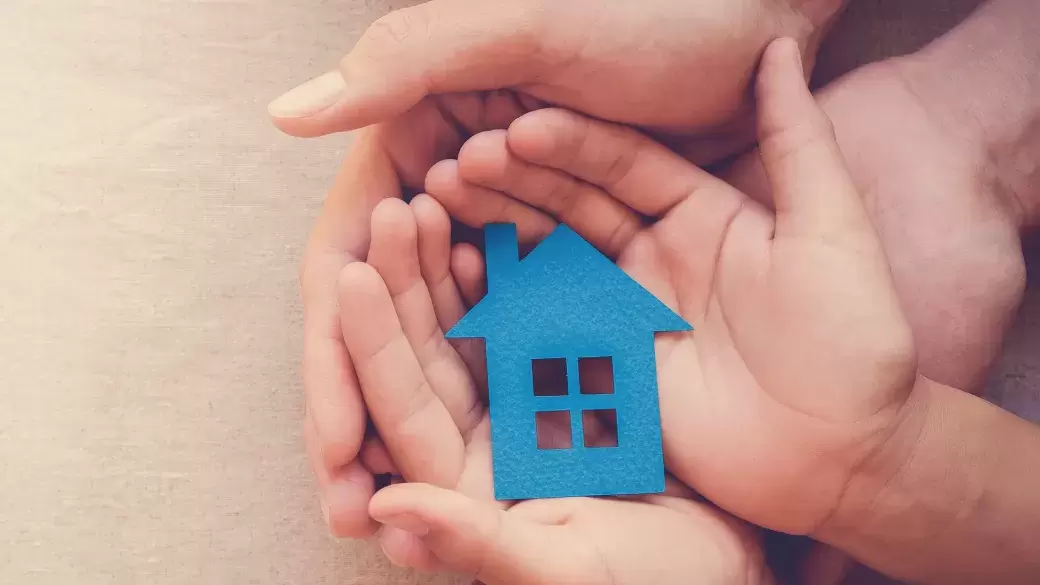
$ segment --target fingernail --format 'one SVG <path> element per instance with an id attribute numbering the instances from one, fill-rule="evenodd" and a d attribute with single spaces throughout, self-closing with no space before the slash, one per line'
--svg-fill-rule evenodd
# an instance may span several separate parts
<path id="1" fill-rule="evenodd" d="M 382 524 L 407 532 L 419 537 L 425 536 L 429 531 L 429 526 L 422 519 L 415 515 L 406 513 L 379 519 Z"/>
<path id="2" fill-rule="evenodd" d="M 338 71 L 333 71 L 306 82 L 277 98 L 269 104 L 268 109 L 271 116 L 281 118 L 297 118 L 313 115 L 331 107 L 338 102 L 346 86 L 342 77 Z"/>

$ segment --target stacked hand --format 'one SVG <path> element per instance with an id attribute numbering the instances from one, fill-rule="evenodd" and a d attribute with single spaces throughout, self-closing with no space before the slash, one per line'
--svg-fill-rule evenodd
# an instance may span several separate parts
<path id="1" fill-rule="evenodd" d="M 442 335 L 479 296 L 481 272 L 480 254 L 463 243 L 451 250 L 448 215 L 432 198 L 422 194 L 408 205 L 393 199 L 379 204 L 372 217 L 372 239 L 367 263 L 352 263 L 341 272 L 340 289 L 345 338 L 371 415 L 383 443 L 369 442 L 362 458 L 373 471 L 399 473 L 414 483 L 394 485 L 375 495 L 369 508 L 373 517 L 386 526 L 380 537 L 385 552 L 397 563 L 426 570 L 449 569 L 467 572 L 487 583 L 598 583 L 602 584 L 683 583 L 693 574 L 708 584 L 769 583 L 753 531 L 708 505 L 669 495 L 623 500 L 579 498 L 522 502 L 512 506 L 493 501 L 489 421 L 477 380 L 482 376 L 481 356 L 467 347 L 453 348 Z"/>
<path id="2" fill-rule="evenodd" d="M 542 104 L 539 98 L 614 120 L 647 126 L 705 159 L 729 151 L 746 137 L 725 131 L 747 110 L 746 89 L 765 44 L 780 34 L 798 38 L 809 64 L 824 28 L 843 3 L 839 0 L 800 0 L 745 3 L 660 0 L 633 2 L 541 2 L 537 0 L 483 3 L 455 0 L 435 0 L 382 17 L 342 62 L 340 70 L 307 83 L 271 104 L 275 124 L 292 135 L 310 136 L 376 124 L 360 131 L 313 231 L 301 270 L 305 312 L 304 384 L 307 395 L 306 438 L 330 530 L 340 536 L 363 536 L 375 529 L 365 510 L 373 492 L 373 476 L 357 457 L 364 438 L 366 411 L 344 343 L 337 308 L 336 283 L 340 270 L 351 261 L 364 259 L 369 249 L 369 218 L 377 202 L 421 186 L 427 171 L 436 161 L 456 156 L 460 145 L 473 133 L 507 126 L 517 116 Z M 716 129 L 723 140 L 693 139 L 692 130 Z"/>
<path id="3" fill-rule="evenodd" d="M 780 40 L 765 55 L 758 83 L 762 152 L 778 203 L 776 218 L 749 198 L 634 132 L 556 109 L 523 116 L 508 131 L 479 134 L 464 147 L 457 166 L 447 162 L 432 169 L 426 188 L 459 218 L 475 225 L 510 218 L 531 235 L 556 216 L 578 230 L 642 284 L 694 325 L 695 333 L 660 336 L 657 345 L 663 428 L 668 469 L 717 503 L 760 524 L 793 532 L 811 532 L 833 512 L 857 465 L 884 444 L 915 381 L 916 365 L 909 330 L 898 306 L 883 252 L 845 168 L 825 117 L 805 87 L 796 46 Z M 598 574 L 601 582 L 646 582 L 647 566 L 664 572 L 651 582 L 684 582 L 695 572 L 726 583 L 737 566 L 761 572 L 761 563 L 742 531 L 705 506 L 663 495 L 638 502 L 583 499 L 523 502 L 507 510 L 491 502 L 489 435 L 472 353 L 455 349 L 442 338 L 478 290 L 479 254 L 462 244 L 449 262 L 448 218 L 431 199 L 420 195 L 410 206 L 388 200 L 374 211 L 368 263 L 347 265 L 340 280 L 344 335 L 367 404 L 387 452 L 366 457 L 370 467 L 398 471 L 408 480 L 432 485 L 395 485 L 374 496 L 369 511 L 375 519 L 397 529 L 383 533 L 383 546 L 398 562 L 426 569 L 443 567 L 473 572 L 490 582 L 562 582 Z M 708 546 L 718 570 L 689 565 L 692 540 Z M 613 210 L 610 223 L 584 227 L 581 218 Z M 667 563 L 647 563 L 648 550 L 667 557 Z M 636 212 L 659 218 L 644 229 Z M 508 201 L 526 201 L 542 210 L 521 209 Z"/>

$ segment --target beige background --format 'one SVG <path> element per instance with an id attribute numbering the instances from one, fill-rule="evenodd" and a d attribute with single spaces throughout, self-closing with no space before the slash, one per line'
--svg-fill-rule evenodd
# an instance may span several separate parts
<path id="1" fill-rule="evenodd" d="M 425 580 L 386 566 L 375 549 L 363 544 L 333 542 L 324 531 L 300 442 L 301 390 L 297 374 L 301 322 L 294 271 L 311 222 L 348 140 L 345 136 L 303 142 L 281 136 L 266 123 L 264 105 L 282 90 L 331 66 L 372 20 L 392 7 L 382 0 L 0 0 L 0 346 L 0 583 L 38 584 L 180 583 L 419 583 Z M 840 33 L 857 38 L 865 53 L 830 53 L 822 67 L 839 70 L 866 58 L 913 48 L 963 15 L 962 2 L 859 0 Z M 1040 301 L 1034 286 L 1028 311 L 1014 333 L 1008 359 L 994 379 L 994 392 L 1024 412 L 1030 405 L 1026 389 L 1040 381 L 1040 364 L 1025 351 L 1040 328 Z M 903 4 L 940 6 L 914 10 Z"/>

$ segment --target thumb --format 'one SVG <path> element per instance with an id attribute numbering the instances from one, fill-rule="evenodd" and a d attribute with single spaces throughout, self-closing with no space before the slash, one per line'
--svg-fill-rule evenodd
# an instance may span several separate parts
<path id="1" fill-rule="evenodd" d="M 806 84 L 797 43 L 790 39 L 778 39 L 767 48 L 761 62 L 757 81 L 758 121 L 759 142 L 763 166 L 772 189 L 777 221 L 776 228 L 777 235 L 818 237 L 854 233 L 870 226 L 863 204 L 855 188 L 836 140 L 832 124 L 826 114 L 816 103 Z"/>
<path id="2" fill-rule="evenodd" d="M 542 41 L 539 23 L 544 21 L 543 9 L 530 2 L 473 2 L 469 0 L 432 0 L 426 3 L 391 12 L 373 23 L 341 62 L 339 69 L 305 83 L 271 102 L 269 111 L 276 125 L 286 133 L 298 136 L 315 136 L 356 129 L 382 121 L 406 111 L 428 94 L 505 88 L 534 78 L 545 62 L 537 58 Z"/>
<path id="3" fill-rule="evenodd" d="M 514 585 L 587 582 L 589 568 L 574 551 L 581 550 L 580 544 L 572 542 L 566 528 L 553 525 L 552 519 L 561 524 L 566 515 L 560 514 L 553 518 L 539 518 L 529 514 L 510 513 L 492 502 L 477 501 L 457 492 L 419 483 L 408 483 L 390 486 L 379 491 L 370 502 L 369 513 L 379 523 L 416 535 L 446 569 L 471 575 L 488 585 L 508 584 Z M 542 507 L 540 515 L 555 514 L 566 501 L 561 500 Z"/>

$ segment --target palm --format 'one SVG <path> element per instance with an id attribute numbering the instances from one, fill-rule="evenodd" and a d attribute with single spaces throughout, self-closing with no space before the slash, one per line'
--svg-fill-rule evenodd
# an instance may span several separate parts
<path id="1" fill-rule="evenodd" d="M 434 167 L 427 182 L 430 192 L 465 222 L 481 225 L 490 210 L 504 210 L 522 200 L 577 230 L 694 326 L 693 333 L 661 336 L 657 344 L 666 463 L 675 475 L 719 504 L 756 523 L 788 532 L 810 532 L 834 510 L 855 467 L 886 439 L 915 379 L 916 363 L 911 337 L 893 288 L 886 259 L 822 113 L 812 100 L 796 67 L 784 73 L 759 78 L 759 141 L 773 158 L 766 160 L 778 210 L 776 214 L 638 133 L 559 110 L 545 110 L 522 117 L 508 131 L 479 134 L 463 147 L 457 167 L 463 183 L 440 176 L 447 167 Z M 762 94 L 771 83 L 777 95 Z M 657 221 L 645 228 L 647 215 Z"/>
<path id="2" fill-rule="evenodd" d="M 470 346 L 453 347 L 445 341 L 442 331 L 453 326 L 474 296 L 480 273 L 465 245 L 456 248 L 455 277 L 446 276 L 449 245 L 446 214 L 428 197 L 420 196 L 409 207 L 392 201 L 379 205 L 373 214 L 368 266 L 357 264 L 345 269 L 341 284 L 346 340 L 376 425 L 389 453 L 383 458 L 366 452 L 371 466 L 390 465 L 410 481 L 431 483 L 466 497 L 465 506 L 487 513 L 510 509 L 510 503 L 495 502 L 491 464 L 490 423 L 478 380 L 484 375 L 479 354 Z M 581 498 L 518 503 L 509 513 L 522 529 L 540 533 L 551 559 L 526 573 L 497 567 L 453 536 L 453 546 L 431 553 L 405 533 L 384 532 L 383 545 L 392 559 L 426 570 L 442 566 L 471 571 L 487 582 L 573 582 L 617 584 L 646 582 L 645 558 L 679 542 L 713 554 L 659 567 L 653 582 L 682 583 L 695 570 L 704 582 L 724 585 L 762 574 L 762 561 L 754 533 L 713 508 L 671 496 L 655 496 L 640 503 Z M 372 501 L 376 511 L 399 505 L 416 491 L 387 491 Z M 570 439 L 570 422 L 540 429 L 539 444 Z M 452 496 L 420 486 L 419 497 L 409 505 L 428 506 L 431 500 Z M 588 439 L 596 443 L 608 430 L 590 423 Z M 467 523 L 455 513 L 448 518 L 452 531 Z M 462 296 L 452 295 L 457 279 Z M 639 531 L 655 535 L 649 538 L 638 536 Z"/>
<path id="3" fill-rule="evenodd" d="M 617 261 L 695 326 L 692 333 L 661 337 L 658 343 L 662 421 L 667 466 L 679 478 L 725 508 L 764 525 L 790 532 L 808 533 L 835 507 L 847 477 L 833 470 L 848 471 L 883 439 L 913 380 L 915 363 L 909 347 L 892 344 L 886 332 L 900 327 L 898 312 L 886 311 L 892 296 L 885 288 L 884 267 L 856 258 L 871 246 L 851 233 L 845 241 L 823 246 L 813 239 L 773 237 L 774 223 L 767 212 L 748 201 L 741 206 L 739 193 L 727 190 L 683 201 L 652 227 L 637 235 Z M 799 492 L 807 483 L 816 487 L 812 499 Z M 886 371 L 878 372 L 877 363 L 886 363 Z M 733 441 L 734 430 L 739 428 L 740 440 Z M 863 271 L 878 270 L 877 279 Z"/>

